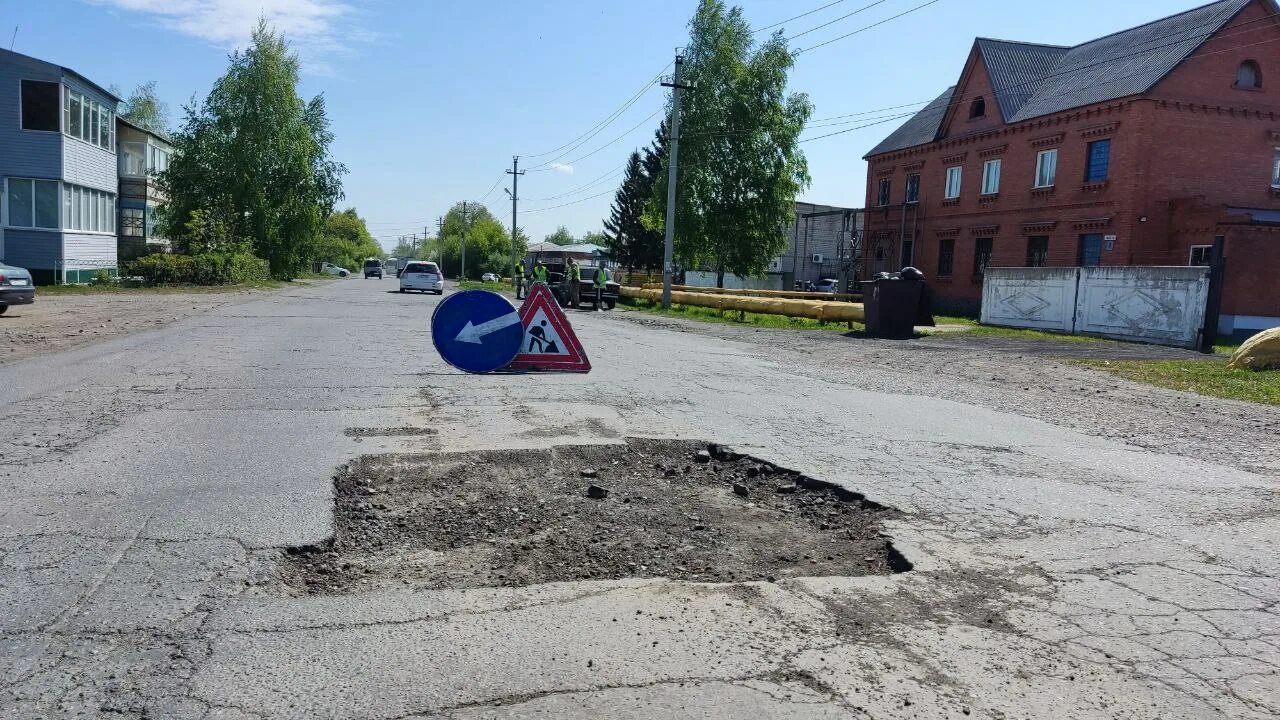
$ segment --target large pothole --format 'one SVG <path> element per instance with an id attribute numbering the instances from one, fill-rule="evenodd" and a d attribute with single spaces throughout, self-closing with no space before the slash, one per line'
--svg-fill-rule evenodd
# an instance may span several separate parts
<path id="1" fill-rule="evenodd" d="M 556 581 L 664 577 L 706 582 L 775 580 L 783 577 L 886 574 L 911 568 L 880 532 L 880 521 L 893 511 L 828 483 L 714 446 L 693 442 L 631 439 L 624 445 L 563 446 L 551 449 L 446 454 L 364 456 L 336 476 L 335 536 L 326 543 L 287 550 L 281 564 L 281 578 L 293 592 L 328 594 L 394 586 L 461 588 L 529 585 Z"/>

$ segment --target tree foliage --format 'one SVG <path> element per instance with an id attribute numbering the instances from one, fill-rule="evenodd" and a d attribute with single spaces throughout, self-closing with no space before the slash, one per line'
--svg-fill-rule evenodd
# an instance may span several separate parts
<path id="1" fill-rule="evenodd" d="M 385 253 L 368 230 L 364 220 L 360 217 L 354 208 L 349 208 L 326 218 L 315 254 L 316 259 L 333 263 L 353 270 L 361 266 L 364 260 L 371 257 L 381 259 Z"/>
<path id="2" fill-rule="evenodd" d="M 615 261 L 626 267 L 650 270 L 662 267 L 664 238 L 662 230 L 649 227 L 644 220 L 646 209 L 651 202 L 658 177 L 663 171 L 668 131 L 665 120 L 656 133 L 652 144 L 641 151 L 634 151 L 629 159 L 621 185 L 615 196 L 609 219 L 604 222 L 605 233 L 600 244 L 608 248 Z"/>
<path id="3" fill-rule="evenodd" d="M 807 162 L 796 141 L 813 110 L 806 94 L 786 92 L 787 76 L 795 61 L 780 31 L 758 44 L 740 7 L 727 8 L 723 0 L 702 0 L 691 23 L 683 80 L 697 88 L 682 92 L 681 136 L 677 185 L 675 251 L 689 267 L 713 267 L 722 278 L 725 271 L 744 276 L 758 275 L 788 246 L 784 228 L 793 220 L 795 197 L 809 182 Z M 656 230 L 665 225 L 667 181 L 665 168 L 655 182 L 645 224 Z"/>
<path id="4" fill-rule="evenodd" d="M 228 69 L 202 103 L 186 108 L 184 125 L 175 137 L 176 152 L 160 181 L 169 197 L 169 207 L 163 215 L 164 230 L 180 249 L 190 242 L 186 226 L 196 210 L 228 228 L 231 236 L 247 238 L 254 253 L 268 261 L 274 277 L 292 278 L 316 253 L 324 221 L 342 195 L 341 178 L 346 168 L 328 157 L 332 138 L 322 95 L 305 102 L 297 93 L 299 63 L 284 39 L 264 22 L 260 22 L 247 49 L 230 54 Z"/>
<path id="5" fill-rule="evenodd" d="M 489 272 L 500 274 L 510 274 L 511 240 L 510 232 L 485 206 L 467 203 L 464 219 L 463 203 L 457 203 L 446 214 L 440 236 L 429 244 L 435 254 L 427 256 L 433 259 L 439 258 L 444 275 L 460 278 L 461 274 L 463 239 L 465 234 L 466 262 L 466 278 L 477 279 L 484 273 Z"/>
<path id="6" fill-rule="evenodd" d="M 160 100 L 156 92 L 156 82 L 150 81 L 136 87 L 118 109 L 119 115 L 130 122 L 154 133 L 166 136 L 169 131 L 168 105 Z"/>
<path id="7" fill-rule="evenodd" d="M 544 241 L 560 246 L 576 244 L 577 240 L 567 228 L 566 226 L 561 225 L 552 233 L 546 236 Z"/>

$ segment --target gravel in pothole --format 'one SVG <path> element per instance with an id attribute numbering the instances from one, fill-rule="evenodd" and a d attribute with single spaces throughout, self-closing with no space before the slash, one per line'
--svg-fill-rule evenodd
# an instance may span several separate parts
<path id="1" fill-rule="evenodd" d="M 281 563 L 281 579 L 292 593 L 328 594 L 389 587 L 448 588 L 519 586 L 559 581 L 662 577 L 704 582 L 775 580 L 787 577 L 886 574 L 911 568 L 880 533 L 880 520 L 893 511 L 828 483 L 706 443 L 631 439 L 624 445 L 563 446 L 547 450 L 496 451 L 450 454 L 365 456 L 346 467 L 335 477 L 335 536 L 325 543 L 286 550 Z"/>

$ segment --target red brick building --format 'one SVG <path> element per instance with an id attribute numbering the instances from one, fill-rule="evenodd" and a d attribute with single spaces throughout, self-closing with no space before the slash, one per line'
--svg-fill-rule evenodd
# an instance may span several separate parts
<path id="1" fill-rule="evenodd" d="M 977 39 L 955 84 L 868 153 L 866 222 L 860 275 L 913 264 L 926 272 L 944 306 L 972 311 L 979 305 L 985 266 L 1086 265 L 1203 265 L 1216 236 L 1224 237 L 1227 272 L 1220 328 L 1226 334 L 1280 325 L 1280 9 L 1273 0 L 1224 0 L 1072 47 Z"/>

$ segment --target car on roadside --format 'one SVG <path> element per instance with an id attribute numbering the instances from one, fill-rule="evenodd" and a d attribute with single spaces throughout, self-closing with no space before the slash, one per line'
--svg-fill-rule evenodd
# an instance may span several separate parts
<path id="1" fill-rule="evenodd" d="M 481 278 L 481 281 L 487 283 L 495 283 L 500 282 L 500 277 L 493 273 L 484 273 Z"/>
<path id="2" fill-rule="evenodd" d="M 561 307 L 570 307 L 569 286 L 565 278 L 565 269 L 563 264 L 550 262 L 546 265 L 549 270 L 548 284 Z M 595 280 L 596 266 L 580 266 L 578 303 L 574 308 L 586 304 L 597 310 Z M 604 306 L 611 311 L 615 307 L 619 297 L 620 284 L 610 279 L 606 284 L 602 297 Z"/>
<path id="3" fill-rule="evenodd" d="M 817 282 L 814 291 L 817 292 L 834 294 L 838 292 L 839 281 L 836 279 L 822 279 Z"/>
<path id="4" fill-rule="evenodd" d="M 321 267 L 321 272 L 344 278 L 348 277 L 350 275 L 350 271 L 346 269 L 328 262 L 324 262 Z"/>
<path id="5" fill-rule="evenodd" d="M 381 261 L 376 259 L 371 258 L 364 261 L 363 268 L 363 274 L 365 279 L 375 275 L 380 281 L 383 277 L 383 266 Z"/>
<path id="6" fill-rule="evenodd" d="M 424 261 L 409 261 L 404 267 L 400 275 L 400 286 L 398 290 L 402 293 L 411 290 L 422 292 L 433 292 L 438 295 L 442 295 L 445 286 L 443 274 L 435 262 Z"/>
<path id="7" fill-rule="evenodd" d="M 400 277 L 404 269 L 411 259 L 407 258 L 400 258 L 395 261 L 394 268 L 396 277 Z"/>
<path id="8" fill-rule="evenodd" d="M 19 305 L 35 303 L 35 290 L 32 277 L 27 269 L 0 263 L 0 315 L 4 314 L 8 309 L 10 305 Z"/>

